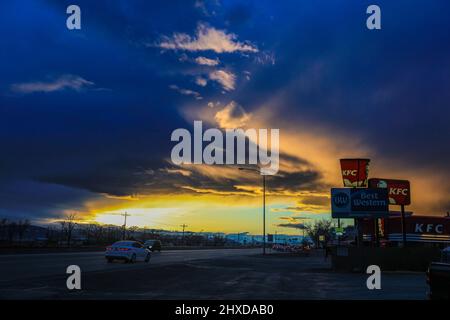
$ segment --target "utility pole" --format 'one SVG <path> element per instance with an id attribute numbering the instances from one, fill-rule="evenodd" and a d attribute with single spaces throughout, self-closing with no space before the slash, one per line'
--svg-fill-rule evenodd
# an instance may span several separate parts
<path id="1" fill-rule="evenodd" d="M 121 215 L 124 216 L 123 234 L 123 240 L 126 240 L 126 230 L 127 216 L 130 216 L 127 213 L 126 211 L 124 214 Z"/>
<path id="2" fill-rule="evenodd" d="M 182 231 L 183 229 L 182 234 L 182 239 L 184 245 L 185 240 L 184 242 L 185 237 L 184 239 L 185 229 L 187 226 L 186 224 L 182 224 L 184 225 L 179 225 L 183 228 Z"/>

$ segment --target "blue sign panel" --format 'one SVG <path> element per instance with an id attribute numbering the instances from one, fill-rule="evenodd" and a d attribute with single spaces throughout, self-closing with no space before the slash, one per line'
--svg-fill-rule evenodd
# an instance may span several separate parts
<path id="1" fill-rule="evenodd" d="M 389 202 L 387 189 L 383 188 L 333 188 L 331 191 L 331 196 L 332 218 L 357 218 L 370 217 L 374 218 L 379 217 L 387 217 L 389 212 L 388 208 Z"/>

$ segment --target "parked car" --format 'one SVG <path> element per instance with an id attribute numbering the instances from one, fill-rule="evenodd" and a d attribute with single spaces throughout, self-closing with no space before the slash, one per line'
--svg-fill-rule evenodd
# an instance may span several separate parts
<path id="1" fill-rule="evenodd" d="M 161 241 L 159 240 L 148 240 L 144 242 L 144 247 L 152 251 L 152 252 L 156 251 L 161 252 Z"/>
<path id="2" fill-rule="evenodd" d="M 299 253 L 303 255 L 309 255 L 311 248 L 309 245 L 299 245 L 279 244 L 274 244 L 272 247 L 273 250 L 277 251 L 282 252 Z"/>
<path id="3" fill-rule="evenodd" d="M 124 260 L 127 262 L 133 263 L 139 260 L 149 262 L 151 255 L 150 250 L 143 246 L 140 242 L 134 241 L 119 241 L 106 248 L 105 257 L 109 263 L 114 261 L 112 260 Z"/>
<path id="4" fill-rule="evenodd" d="M 450 246 L 442 250 L 441 257 L 441 262 L 432 262 L 429 267 L 427 273 L 427 282 L 429 286 L 429 290 L 428 295 L 430 299 L 450 299 Z"/>

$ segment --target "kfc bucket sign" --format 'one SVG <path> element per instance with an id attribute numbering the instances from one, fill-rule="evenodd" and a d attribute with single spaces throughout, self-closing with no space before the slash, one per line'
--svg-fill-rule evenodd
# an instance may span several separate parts
<path id="1" fill-rule="evenodd" d="M 345 187 L 362 187 L 366 188 L 368 185 L 368 177 L 369 165 L 370 159 L 340 159 L 342 177 L 343 181 Z"/>
<path id="2" fill-rule="evenodd" d="M 370 178 L 369 181 L 369 188 L 387 188 L 388 190 L 389 204 L 394 205 L 409 205 L 411 202 L 410 184 L 409 181 L 405 180 L 383 179 L 379 178 Z"/>

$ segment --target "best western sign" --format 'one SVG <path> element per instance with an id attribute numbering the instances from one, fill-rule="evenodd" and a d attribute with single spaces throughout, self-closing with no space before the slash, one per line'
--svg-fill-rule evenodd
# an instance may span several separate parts
<path id="1" fill-rule="evenodd" d="M 343 218 L 384 217 L 388 217 L 388 196 L 387 189 L 375 188 L 360 189 L 352 188 L 331 188 L 331 196 L 332 218 Z"/>
<path id="2" fill-rule="evenodd" d="M 370 178 L 369 181 L 369 187 L 374 188 L 385 188 L 388 190 L 389 204 L 394 205 L 408 205 L 411 203 L 410 186 L 409 181 L 405 180 L 384 179 L 376 178 Z"/>

